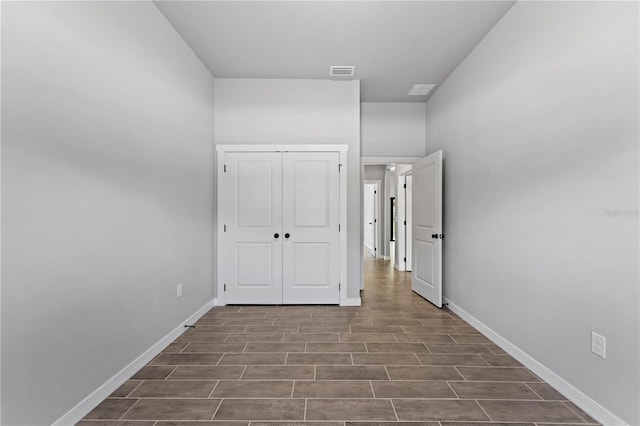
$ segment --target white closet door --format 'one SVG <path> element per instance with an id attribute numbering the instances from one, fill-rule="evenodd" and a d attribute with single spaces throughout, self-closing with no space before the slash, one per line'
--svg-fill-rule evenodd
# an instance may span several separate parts
<path id="1" fill-rule="evenodd" d="M 282 155 L 278 153 L 226 153 L 226 198 L 225 266 L 226 304 L 282 304 Z"/>
<path id="2" fill-rule="evenodd" d="M 339 152 L 316 153 L 283 153 L 283 160 L 283 278 L 283 304 L 339 304 Z"/>

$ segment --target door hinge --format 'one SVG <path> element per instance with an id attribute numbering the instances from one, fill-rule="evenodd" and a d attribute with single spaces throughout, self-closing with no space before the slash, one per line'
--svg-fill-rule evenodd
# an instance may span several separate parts
<path id="1" fill-rule="evenodd" d="M 407 224 L 406 219 L 403 224 L 404 224 L 405 227 Z"/>
<path id="2" fill-rule="evenodd" d="M 341 232 L 341 226 L 339 223 L 338 228 L 339 232 Z"/>
<path id="3" fill-rule="evenodd" d="M 338 288 L 339 286 L 339 291 L 341 289 L 341 285 L 339 282 Z"/>
<path id="4" fill-rule="evenodd" d="M 339 174 L 341 171 L 342 164 L 338 164 L 339 170 Z"/>
<path id="5" fill-rule="evenodd" d="M 223 172 L 226 173 L 227 172 L 227 168 L 226 163 L 223 167 Z"/>
<path id="6" fill-rule="evenodd" d="M 228 231 L 227 230 L 227 226 L 225 225 L 227 224 L 223 225 L 224 232 Z"/>
<path id="7" fill-rule="evenodd" d="M 374 219 L 374 223 L 377 223 L 377 219 Z"/>
<path id="8" fill-rule="evenodd" d="M 374 190 L 374 194 L 377 194 L 377 191 Z"/>
<path id="9" fill-rule="evenodd" d="M 223 286 L 224 290 L 222 291 L 226 292 L 226 287 L 227 289 L 226 282 Z"/>
<path id="10" fill-rule="evenodd" d="M 404 189 L 408 188 L 407 187 L 406 184 L 403 185 Z"/>
<path id="11" fill-rule="evenodd" d="M 406 264 L 407 259 L 405 256 L 403 259 L 403 260 Z"/>

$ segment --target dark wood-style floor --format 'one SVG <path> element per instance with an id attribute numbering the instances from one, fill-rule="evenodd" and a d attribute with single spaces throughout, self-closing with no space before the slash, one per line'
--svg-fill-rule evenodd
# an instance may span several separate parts
<path id="1" fill-rule="evenodd" d="M 197 327 L 186 332 L 89 414 L 79 424 L 83 426 L 183 426 L 303 424 L 312 425 L 361 425 L 405 422 L 430 426 L 487 424 L 550 425 L 584 425 L 597 423 L 557 392 L 450 311 L 438 309 L 410 291 L 410 274 L 394 271 L 390 263 L 366 257 L 365 266 L 365 289 L 360 307 L 314 306 L 230 306 L 214 308 L 197 322 Z"/>

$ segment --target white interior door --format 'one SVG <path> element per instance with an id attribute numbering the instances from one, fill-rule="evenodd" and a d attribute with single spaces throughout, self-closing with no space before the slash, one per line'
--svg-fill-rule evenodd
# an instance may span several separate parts
<path id="1" fill-rule="evenodd" d="M 413 210 L 413 258 L 412 289 L 438 307 L 442 307 L 442 168 L 442 151 L 439 151 L 413 163 L 412 200 Z"/>
<path id="2" fill-rule="evenodd" d="M 396 239 L 396 253 L 395 255 L 396 259 L 395 266 L 398 271 L 405 271 L 406 265 L 406 243 L 405 239 L 406 235 L 405 208 L 406 208 L 405 197 L 405 175 L 398 175 L 397 184 L 397 195 L 396 204 L 397 208 Z"/>
<path id="3" fill-rule="evenodd" d="M 225 265 L 226 303 L 235 304 L 282 304 L 282 153 L 226 153 L 226 197 Z"/>
<path id="4" fill-rule="evenodd" d="M 412 185 L 413 179 L 412 175 L 405 175 L 405 224 L 406 222 L 405 231 L 406 232 L 405 239 L 406 246 L 405 249 L 405 271 L 412 271 L 413 265 L 412 247 L 413 241 L 412 234 L 413 228 L 412 213 L 413 215 L 412 198 Z"/>
<path id="5" fill-rule="evenodd" d="M 375 218 L 375 198 L 374 194 L 375 188 L 375 184 L 364 184 L 363 204 L 364 242 L 365 247 L 374 255 L 375 237 L 375 228 L 374 224 Z"/>
<path id="6" fill-rule="evenodd" d="M 283 289 L 283 304 L 339 304 L 339 204 L 340 200 L 339 185 L 339 153 L 333 152 L 321 153 L 283 153 Z"/>

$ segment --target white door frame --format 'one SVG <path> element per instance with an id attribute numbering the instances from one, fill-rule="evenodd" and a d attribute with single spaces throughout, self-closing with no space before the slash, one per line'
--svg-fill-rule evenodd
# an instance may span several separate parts
<path id="1" fill-rule="evenodd" d="M 347 204 L 347 172 L 346 168 L 348 145 L 256 145 L 252 144 L 226 145 L 216 145 L 217 159 L 216 187 L 217 193 L 216 224 L 217 237 L 216 242 L 217 254 L 216 252 L 217 282 L 213 284 L 217 294 L 213 302 L 217 306 L 225 306 L 224 281 L 225 274 L 224 267 L 225 243 L 224 239 L 225 227 L 225 194 L 224 190 L 225 172 L 225 153 L 230 152 L 339 152 L 340 174 L 339 181 L 340 189 L 339 218 L 340 235 L 339 240 L 340 252 L 339 256 L 340 262 L 339 268 L 340 284 L 340 305 L 348 305 L 347 294 Z"/>
<path id="2" fill-rule="evenodd" d="M 361 165 L 360 176 L 361 183 L 360 186 L 361 190 L 360 197 L 360 216 L 362 219 L 363 213 L 363 201 L 364 167 L 366 165 L 376 165 L 399 164 L 405 164 L 409 165 L 415 161 L 424 157 L 420 156 L 362 156 L 360 160 Z M 364 240 L 363 242 L 364 236 L 361 230 L 359 249 L 360 250 L 361 278 L 360 288 L 364 289 Z M 397 238 L 396 239 L 396 245 L 395 250 L 398 251 Z M 395 229 L 399 232 L 399 226 Z M 396 201 L 398 204 L 398 199 L 396 196 Z"/>
<path id="3" fill-rule="evenodd" d="M 382 182 L 381 180 L 365 180 L 364 185 L 371 184 L 369 185 L 374 185 L 374 192 L 375 190 L 374 199 L 374 246 L 375 252 L 374 258 L 378 258 L 379 256 L 381 244 L 381 237 L 380 227 L 381 223 L 379 218 L 380 214 L 380 189 Z"/>
<path id="4" fill-rule="evenodd" d="M 393 264 L 395 269 L 402 272 L 410 270 L 410 262 L 408 262 L 408 252 L 407 247 L 410 247 L 411 241 L 406 238 L 411 237 L 411 233 L 406 231 L 411 223 L 411 211 L 407 211 L 407 202 L 406 197 L 408 193 L 406 186 L 406 177 L 412 173 L 411 164 L 396 165 L 397 184 L 396 197 L 397 211 L 398 223 L 397 221 L 396 250 L 396 258 L 399 260 Z"/>

